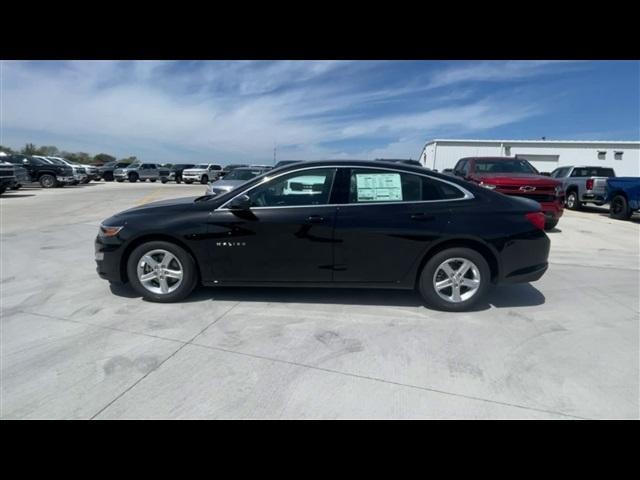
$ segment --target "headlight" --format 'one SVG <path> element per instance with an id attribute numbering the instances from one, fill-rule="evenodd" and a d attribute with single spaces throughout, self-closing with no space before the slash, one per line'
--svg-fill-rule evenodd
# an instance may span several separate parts
<path id="1" fill-rule="evenodd" d="M 99 230 L 99 235 L 102 237 L 113 237 L 115 236 L 122 230 L 123 226 L 112 226 L 100 225 Z"/>
<path id="2" fill-rule="evenodd" d="M 492 190 L 496 188 L 496 185 L 490 184 L 486 184 L 482 182 L 481 181 L 480 186 L 481 186 L 488 189 Z"/>

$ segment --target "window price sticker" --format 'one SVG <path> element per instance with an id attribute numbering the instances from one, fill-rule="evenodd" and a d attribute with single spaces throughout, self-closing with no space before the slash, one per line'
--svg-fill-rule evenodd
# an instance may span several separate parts
<path id="1" fill-rule="evenodd" d="M 384 201 L 402 201 L 401 175 L 397 173 L 356 173 L 357 202 Z"/>

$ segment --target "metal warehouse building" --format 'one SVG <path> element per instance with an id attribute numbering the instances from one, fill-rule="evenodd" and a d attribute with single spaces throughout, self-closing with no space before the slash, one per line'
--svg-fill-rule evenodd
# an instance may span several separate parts
<path id="1" fill-rule="evenodd" d="M 460 158 L 474 156 L 516 156 L 528 160 L 541 172 L 550 172 L 559 166 L 584 165 L 600 165 L 614 168 L 617 176 L 640 176 L 640 141 L 571 141 L 549 140 L 471 140 L 438 139 L 427 142 L 419 159 L 424 166 L 441 171 L 447 168 L 452 168 Z"/>

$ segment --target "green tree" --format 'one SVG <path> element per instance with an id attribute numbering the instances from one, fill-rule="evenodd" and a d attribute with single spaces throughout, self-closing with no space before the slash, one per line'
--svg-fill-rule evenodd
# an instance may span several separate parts
<path id="1" fill-rule="evenodd" d="M 103 153 L 102 153 L 95 155 L 93 158 L 93 163 L 101 163 L 103 164 L 111 162 L 116 161 L 116 157 Z"/>
<path id="2" fill-rule="evenodd" d="M 0 145 L 0 151 L 4 152 L 8 154 L 12 154 L 16 153 L 12 148 L 3 146 L 4 145 Z"/>
<path id="3" fill-rule="evenodd" d="M 129 157 L 120 159 L 119 162 L 126 163 L 133 163 L 137 161 L 137 157 L 135 156 L 131 156 Z"/>
<path id="4" fill-rule="evenodd" d="M 60 152 L 58 148 L 54 146 L 42 146 L 37 149 L 37 153 L 38 155 L 49 156 L 58 156 Z"/>
<path id="5" fill-rule="evenodd" d="M 27 155 L 37 155 L 38 150 L 36 146 L 35 145 L 31 143 L 27 143 L 23 149 L 21 151 L 22 154 Z"/>

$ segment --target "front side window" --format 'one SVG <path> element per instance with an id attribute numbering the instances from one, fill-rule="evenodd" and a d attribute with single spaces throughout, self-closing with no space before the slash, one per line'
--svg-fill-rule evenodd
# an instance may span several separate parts
<path id="1" fill-rule="evenodd" d="M 456 187 L 443 182 L 418 175 L 400 172 L 370 169 L 352 169 L 351 174 L 349 196 L 349 203 L 377 203 L 408 202 L 455 199 L 464 197 L 464 193 Z"/>
<path id="2" fill-rule="evenodd" d="M 295 172 L 270 180 L 248 192 L 252 207 L 271 207 L 294 206 L 322 205 L 328 204 L 335 171 L 332 167 L 322 169 L 314 169 Z"/>

